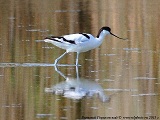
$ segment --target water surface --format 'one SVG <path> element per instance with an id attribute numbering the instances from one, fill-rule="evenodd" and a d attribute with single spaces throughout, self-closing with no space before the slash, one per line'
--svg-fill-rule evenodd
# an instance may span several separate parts
<path id="1" fill-rule="evenodd" d="M 99 1 L 95 0 L 87 0 L 83 1 L 79 0 L 54 0 L 40 1 L 36 0 L 28 1 L 24 1 L 12 0 L 8 1 L 2 0 L 0 3 L 0 71 L 0 120 L 20 119 L 29 120 L 41 119 L 45 120 L 52 119 L 66 119 L 70 120 L 81 119 L 88 117 L 95 119 L 95 117 L 110 119 L 113 117 L 119 119 L 125 117 L 144 117 L 152 119 L 160 119 L 160 98 L 159 94 L 160 88 L 160 45 L 159 38 L 160 34 L 159 32 L 160 0 L 124 0 L 120 2 L 117 0 L 103 0 Z M 59 36 L 67 34 L 83 32 L 90 33 L 96 36 L 99 29 L 103 26 L 107 26 L 111 27 L 113 33 L 121 37 L 126 37 L 129 39 L 124 41 L 108 35 L 101 46 L 97 49 L 80 54 L 80 58 L 79 62 L 81 65 L 78 69 L 78 75 L 75 66 L 58 66 L 59 73 L 53 64 L 55 59 L 65 51 L 54 46 L 43 42 L 37 42 L 37 40 L 43 40 L 46 36 L 53 35 Z M 61 60 L 59 64 L 75 64 L 76 54 L 70 53 Z M 63 90 L 58 88 L 58 92 L 52 92 L 55 85 L 63 85 Z M 65 95 L 73 95 L 68 97 Z M 75 95 L 79 96 L 76 99 Z M 105 96 L 105 101 L 102 96 Z M 70 87 L 67 86 L 69 82 Z M 74 91 L 78 91 L 76 94 Z"/>

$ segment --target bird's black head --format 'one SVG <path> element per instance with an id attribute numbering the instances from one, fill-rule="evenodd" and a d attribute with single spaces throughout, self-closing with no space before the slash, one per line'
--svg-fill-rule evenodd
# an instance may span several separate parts
<path id="1" fill-rule="evenodd" d="M 111 28 L 106 26 L 105 26 L 101 28 L 101 30 L 105 30 L 109 32 L 111 32 Z"/>
<path id="2" fill-rule="evenodd" d="M 108 31 L 110 34 L 111 35 L 120 39 L 126 40 L 126 39 L 118 37 L 119 36 L 115 35 L 111 32 L 111 28 L 106 26 L 105 26 L 101 28 L 98 33 L 97 38 L 99 38 L 101 32 L 104 30 Z"/>
<path id="3" fill-rule="evenodd" d="M 101 28 L 98 33 L 97 38 L 99 38 L 100 33 L 104 30 L 105 30 L 111 33 L 111 28 L 106 26 L 105 26 Z"/>

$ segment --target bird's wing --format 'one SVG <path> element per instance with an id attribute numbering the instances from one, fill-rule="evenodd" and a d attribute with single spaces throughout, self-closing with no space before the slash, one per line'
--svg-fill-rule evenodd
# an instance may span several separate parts
<path id="1" fill-rule="evenodd" d="M 90 40 L 91 36 L 90 34 L 82 33 L 76 33 L 78 34 L 73 34 L 62 36 L 66 39 L 72 41 L 74 41 L 75 44 L 77 44 L 85 42 Z"/>
<path id="2" fill-rule="evenodd" d="M 72 40 L 69 40 L 67 39 L 63 36 L 49 36 L 51 37 L 46 37 L 44 41 L 47 42 L 57 42 L 62 43 L 65 44 L 63 43 L 68 44 L 74 44 L 76 43 Z"/>
<path id="3" fill-rule="evenodd" d="M 45 40 L 47 43 L 47 40 L 51 40 L 57 42 L 65 44 L 77 44 L 82 43 L 88 41 L 89 41 L 92 36 L 92 35 L 84 33 L 76 33 L 78 34 L 73 34 L 61 36 L 60 37 L 54 36 L 46 37 Z"/>

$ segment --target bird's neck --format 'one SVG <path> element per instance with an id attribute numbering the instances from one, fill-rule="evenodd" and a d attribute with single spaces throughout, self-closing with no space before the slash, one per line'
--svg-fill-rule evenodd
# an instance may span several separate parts
<path id="1" fill-rule="evenodd" d="M 106 35 L 110 33 L 109 32 L 103 31 L 102 31 L 98 33 L 97 38 L 98 40 L 103 41 Z"/>

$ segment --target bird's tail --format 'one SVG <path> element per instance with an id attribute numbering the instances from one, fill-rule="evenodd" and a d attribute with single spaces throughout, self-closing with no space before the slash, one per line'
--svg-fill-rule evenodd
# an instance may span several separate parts
<path id="1" fill-rule="evenodd" d="M 48 39 L 44 39 L 44 42 L 51 43 L 55 42 L 54 41 L 54 40 Z M 57 40 L 55 40 L 55 41 L 56 41 Z"/>
<path id="2" fill-rule="evenodd" d="M 43 40 L 34 40 L 37 42 L 46 42 Z"/>
<path id="3" fill-rule="evenodd" d="M 52 43 L 54 41 L 49 39 L 45 39 L 43 40 L 34 40 L 37 42 L 45 42 Z"/>

